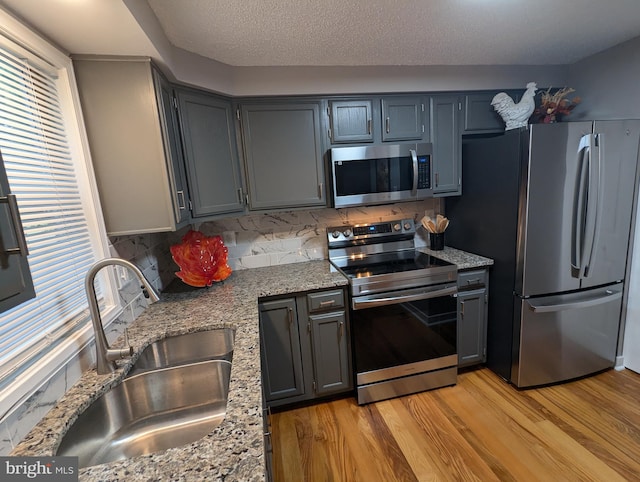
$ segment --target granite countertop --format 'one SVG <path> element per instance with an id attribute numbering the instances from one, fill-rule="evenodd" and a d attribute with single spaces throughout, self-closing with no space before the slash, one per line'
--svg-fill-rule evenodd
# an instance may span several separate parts
<path id="1" fill-rule="evenodd" d="M 219 480 L 244 482 L 265 480 L 258 310 L 258 298 L 347 285 L 347 280 L 339 273 L 331 269 L 329 261 L 312 261 L 303 263 L 236 271 L 224 282 L 206 289 L 190 289 L 180 293 L 163 294 L 160 301 L 151 305 L 132 324 L 129 330 L 130 343 L 137 348 L 135 357 L 124 362 L 115 374 L 99 375 L 93 369 L 86 372 L 45 417 L 13 451 L 11 455 L 41 456 L 54 454 L 62 436 L 78 415 L 97 398 L 121 380 L 144 347 L 162 337 L 220 327 L 231 327 L 235 329 L 234 351 L 226 416 L 221 424 L 207 436 L 191 444 L 152 454 L 86 468 L 80 470 L 80 480 L 101 482 L 128 480 L 214 481 Z"/>
<path id="2" fill-rule="evenodd" d="M 457 265 L 458 271 L 477 268 L 485 268 L 494 264 L 492 259 L 459 250 L 451 247 L 445 246 L 443 250 L 432 250 L 427 247 L 417 248 L 423 252 Z"/>
<path id="3" fill-rule="evenodd" d="M 129 327 L 130 344 L 138 349 L 132 359 L 123 361 L 116 373 L 100 376 L 93 369 L 84 373 L 82 377 L 13 451 L 10 455 L 41 456 L 53 455 L 69 426 L 94 400 L 121 381 L 144 348 L 156 340 L 169 336 L 215 328 L 230 327 L 235 330 L 234 351 L 226 416 L 221 424 L 205 437 L 193 443 L 161 452 L 81 469 L 79 474 L 82 481 L 154 480 L 189 481 L 265 481 L 265 472 L 259 329 L 258 298 L 290 294 L 347 285 L 348 281 L 325 260 L 236 271 L 224 282 L 205 289 L 186 289 L 179 293 L 164 293 L 159 302 L 149 306 Z M 445 246 L 440 252 L 421 247 L 424 252 L 457 264 L 459 270 L 490 266 L 494 261 Z"/>

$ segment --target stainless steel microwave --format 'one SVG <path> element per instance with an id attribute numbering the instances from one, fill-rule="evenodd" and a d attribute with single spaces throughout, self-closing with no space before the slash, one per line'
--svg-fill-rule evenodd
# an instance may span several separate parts
<path id="1" fill-rule="evenodd" d="M 382 204 L 428 198 L 433 195 L 431 176 L 432 145 L 428 143 L 412 143 L 410 144 L 395 144 L 370 146 L 340 147 L 331 149 L 331 166 L 334 207 L 338 208 L 343 207 Z"/>

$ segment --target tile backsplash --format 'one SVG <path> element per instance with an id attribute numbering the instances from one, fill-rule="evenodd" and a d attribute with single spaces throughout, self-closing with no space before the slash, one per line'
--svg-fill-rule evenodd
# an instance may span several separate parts
<path id="1" fill-rule="evenodd" d="M 326 228 L 331 226 L 409 218 L 419 221 L 426 213 L 433 217 L 441 212 L 441 201 L 437 199 L 378 206 L 338 209 L 322 209 L 303 211 L 288 211 L 253 214 L 201 223 L 193 226 L 207 235 L 221 235 L 229 251 L 229 265 L 235 270 L 307 261 L 327 258 Z M 416 241 L 416 245 L 423 246 L 427 244 L 426 237 L 420 227 Z"/>

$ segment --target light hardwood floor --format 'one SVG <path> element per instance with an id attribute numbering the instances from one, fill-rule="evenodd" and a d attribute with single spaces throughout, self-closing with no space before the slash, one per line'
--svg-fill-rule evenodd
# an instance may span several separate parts
<path id="1" fill-rule="evenodd" d="M 518 390 L 485 368 L 458 374 L 458 385 L 359 407 L 352 397 L 272 414 L 273 453 L 273 475 L 276 482 L 328 481 L 343 482 L 443 481 L 595 481 L 599 482 L 640 481 L 640 375 L 628 370 L 619 371 L 611 370 L 585 379 L 540 389 Z"/>

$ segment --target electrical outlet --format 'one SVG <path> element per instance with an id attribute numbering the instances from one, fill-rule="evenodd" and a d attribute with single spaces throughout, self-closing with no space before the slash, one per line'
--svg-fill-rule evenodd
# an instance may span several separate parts
<path id="1" fill-rule="evenodd" d="M 115 265 L 117 285 L 118 285 L 118 289 L 122 288 L 131 278 L 130 272 L 125 266 Z"/>

